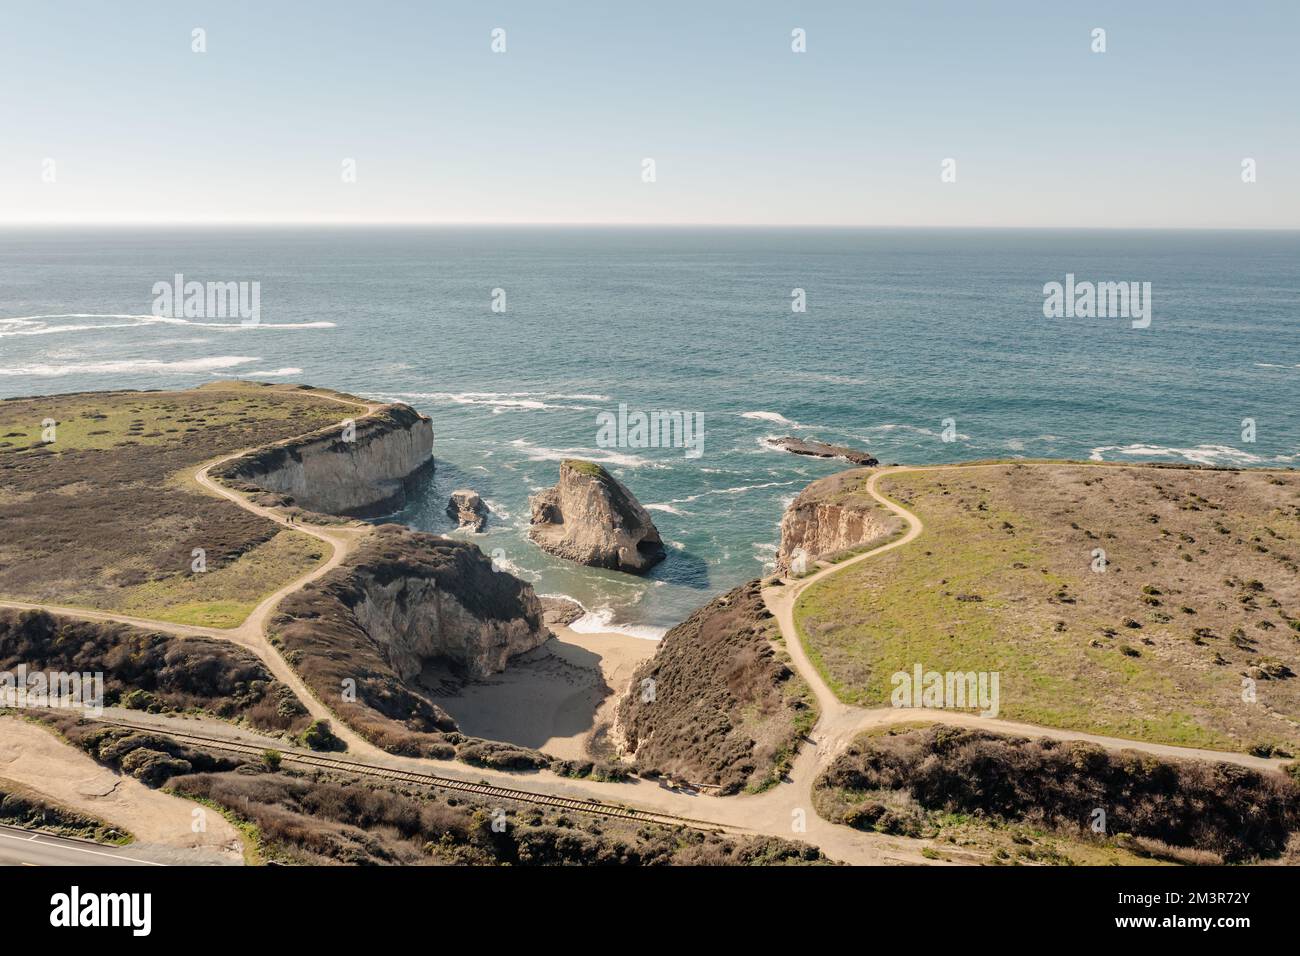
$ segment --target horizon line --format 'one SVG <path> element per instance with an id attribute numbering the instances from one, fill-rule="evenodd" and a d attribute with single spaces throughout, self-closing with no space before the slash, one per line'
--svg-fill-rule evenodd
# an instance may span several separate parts
<path id="1" fill-rule="evenodd" d="M 677 221 L 669 222 L 557 221 L 367 220 L 0 220 L 0 228 L 227 227 L 281 227 L 498 228 L 623 228 L 636 229 L 657 228 L 680 229 L 806 229 L 954 231 L 959 230 L 1088 231 L 1134 232 L 1141 231 L 1194 232 L 1221 231 L 1259 232 L 1299 232 L 1300 226 L 1250 226 L 1228 225 L 1178 226 L 1162 225 L 1112 226 L 1090 225 L 1038 225 L 839 223 L 774 223 Z"/>

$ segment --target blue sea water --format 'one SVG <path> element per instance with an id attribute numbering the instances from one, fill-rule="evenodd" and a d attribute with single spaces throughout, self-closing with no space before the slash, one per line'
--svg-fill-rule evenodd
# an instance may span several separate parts
<path id="1" fill-rule="evenodd" d="M 443 512 L 449 491 L 464 485 L 478 490 L 495 510 L 487 533 L 474 539 L 545 593 L 569 593 L 592 611 L 586 626 L 612 622 L 649 636 L 674 623 L 713 595 L 759 574 L 774 556 L 782 507 L 809 481 L 843 467 L 771 450 L 764 439 L 789 433 L 863 447 L 885 462 L 930 463 L 989 457 L 1058 457 L 1294 466 L 1300 457 L 1300 233 L 1259 232 L 448 227 L 444 228 L 52 228 L 0 231 L 0 397 L 115 388 L 182 388 L 221 376 L 304 382 L 410 403 L 434 419 L 438 468 L 432 482 L 398 520 L 441 533 L 453 525 Z M 669 548 L 669 558 L 644 579 L 567 565 L 527 542 L 528 495 L 555 482 L 559 460 L 572 455 L 602 461 L 649 507 Z M 149 321 L 154 285 L 181 273 L 190 281 L 259 281 L 262 323 L 254 328 L 210 317 L 167 323 Z M 597 415 L 624 403 L 633 411 L 680 410 L 704 415 L 703 455 L 688 459 L 681 449 L 597 448 Z M 1120 318 L 1045 319 L 1043 284 L 1078 280 L 1151 282 L 1154 320 L 1143 330 Z M 795 288 L 806 290 L 807 312 L 790 309 Z M 493 289 L 505 290 L 506 312 L 491 311 Z M 1242 441 L 1245 418 L 1256 421 L 1256 441 Z M 941 439 L 948 418 L 955 420 L 955 441 Z"/>

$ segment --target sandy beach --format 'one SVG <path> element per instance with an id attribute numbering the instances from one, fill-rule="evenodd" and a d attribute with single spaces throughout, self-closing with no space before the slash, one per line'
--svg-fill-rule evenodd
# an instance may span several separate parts
<path id="1" fill-rule="evenodd" d="M 551 622 L 549 626 L 555 637 L 536 649 L 512 659 L 508 670 L 485 681 L 468 684 L 451 693 L 438 693 L 431 698 L 451 714 L 465 734 L 530 746 L 560 758 L 575 759 L 587 756 L 586 747 L 593 730 L 606 724 L 637 666 L 655 652 L 658 642 L 617 633 L 577 633 L 566 625 Z"/>

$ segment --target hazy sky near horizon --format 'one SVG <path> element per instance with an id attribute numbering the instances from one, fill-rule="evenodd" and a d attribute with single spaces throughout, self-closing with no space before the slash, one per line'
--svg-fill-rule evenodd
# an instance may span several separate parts
<path id="1" fill-rule="evenodd" d="M 1233 5 L 1203 2 L 961 2 L 485 3 L 345 2 L 74 2 L 11 4 L 0 21 L 0 222 L 423 222 L 692 223 L 968 226 L 1300 228 L 1299 2 L 1275 0 Z M 806 30 L 806 53 L 791 52 L 793 29 Z M 956 159 L 956 182 L 941 182 L 941 162 Z M 505 29 L 506 53 L 491 51 L 493 29 Z M 1106 29 L 1106 53 L 1091 52 L 1096 27 Z M 192 52 L 194 28 L 206 30 L 206 53 Z M 1256 160 L 1257 182 L 1241 181 L 1245 158 Z M 655 162 L 655 182 L 642 181 L 645 158 Z M 355 160 L 356 182 L 343 182 L 346 159 Z"/>

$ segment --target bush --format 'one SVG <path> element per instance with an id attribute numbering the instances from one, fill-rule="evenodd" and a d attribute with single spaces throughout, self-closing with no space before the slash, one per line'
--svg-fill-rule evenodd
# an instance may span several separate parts
<path id="1" fill-rule="evenodd" d="M 323 719 L 319 719 L 312 722 L 300 735 L 300 740 L 302 744 L 315 751 L 335 751 L 345 749 L 345 744 L 333 733 L 330 721 Z"/>
<path id="2" fill-rule="evenodd" d="M 455 758 L 471 765 L 506 770 L 527 770 L 546 769 L 551 763 L 551 758 L 538 751 L 509 744 L 482 740 L 473 740 L 457 748 Z"/>
<path id="3" fill-rule="evenodd" d="M 879 792 L 904 791 L 925 810 L 986 815 L 1013 821 L 1027 820 L 1083 833 L 1095 807 L 1106 808 L 1110 832 L 1157 840 L 1172 846 L 1211 851 L 1229 863 L 1282 853 L 1290 833 L 1300 828 L 1300 786 L 1285 776 L 1254 771 L 1234 764 L 1165 760 L 1135 751 L 1109 752 L 1091 744 L 1008 737 L 981 731 L 940 726 L 866 739 L 850 747 L 816 782 L 818 791 Z M 882 827 L 882 819 L 870 820 L 873 809 L 863 806 L 857 822 Z"/>
<path id="4" fill-rule="evenodd" d="M 136 710 L 147 711 L 156 708 L 156 701 L 153 695 L 145 690 L 137 688 L 128 692 L 122 696 L 120 703 L 124 708 Z"/>

